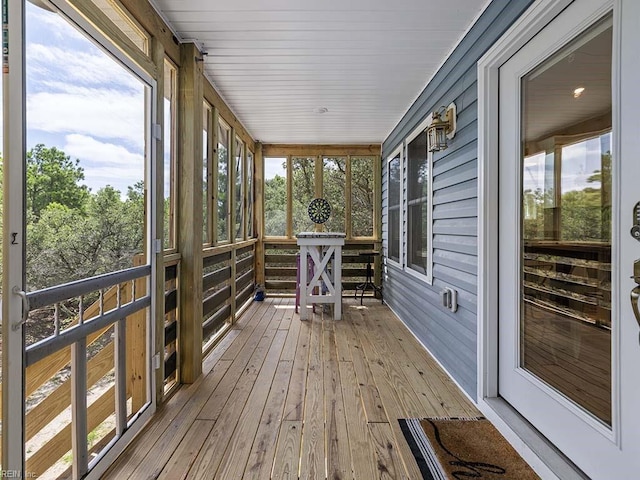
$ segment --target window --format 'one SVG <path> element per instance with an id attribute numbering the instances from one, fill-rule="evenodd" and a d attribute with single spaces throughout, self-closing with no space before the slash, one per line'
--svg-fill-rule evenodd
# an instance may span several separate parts
<path id="1" fill-rule="evenodd" d="M 207 244 L 211 242 L 210 231 L 209 190 L 209 161 L 210 157 L 209 152 L 209 138 L 211 111 L 212 111 L 211 107 L 205 102 L 203 106 L 203 133 L 202 137 L 203 141 L 202 149 L 203 161 L 203 168 L 202 187 L 203 191 L 202 195 L 203 215 L 203 244 Z"/>
<path id="2" fill-rule="evenodd" d="M 315 157 L 303 157 L 305 158 L 294 157 L 292 160 L 292 182 L 293 235 L 297 235 L 300 232 L 315 231 L 315 225 L 308 216 L 308 204 L 316 197 L 315 192 Z"/>
<path id="3" fill-rule="evenodd" d="M 240 240 L 244 239 L 244 168 L 245 146 L 244 142 L 238 137 L 235 138 L 235 167 L 234 172 L 235 190 L 234 209 L 235 213 L 234 217 L 235 225 L 235 239 Z"/>
<path id="4" fill-rule="evenodd" d="M 343 157 L 325 157 L 323 160 L 322 196 L 327 199 L 331 207 L 331 214 L 325 225 L 324 231 L 341 232 L 345 232 L 345 227 L 346 223 L 345 219 L 346 189 L 346 165 L 347 159 Z"/>
<path id="5" fill-rule="evenodd" d="M 432 154 L 427 151 L 427 137 L 426 130 L 433 120 L 430 114 L 404 141 L 387 159 L 387 259 L 401 267 L 407 272 L 430 284 L 432 283 L 433 251 L 433 161 Z"/>
<path id="6" fill-rule="evenodd" d="M 177 69 L 169 60 L 165 59 L 164 66 L 164 133 L 163 137 L 164 145 L 164 156 L 163 160 L 164 176 L 164 249 L 171 250 L 175 248 L 175 233 L 176 225 L 175 202 L 176 162 L 176 143 L 175 138 L 177 130 Z"/>
<path id="7" fill-rule="evenodd" d="M 276 237 L 283 237 L 287 235 L 287 158 L 265 158 L 264 161 L 264 232 L 265 236 Z"/>
<path id="8" fill-rule="evenodd" d="M 425 132 L 420 132 L 407 146 L 407 267 L 420 274 L 428 276 L 430 260 L 431 205 L 430 198 L 430 164 L 427 152 L 427 136 Z"/>
<path id="9" fill-rule="evenodd" d="M 388 219 L 387 228 L 388 234 L 387 238 L 388 246 L 388 258 L 396 263 L 400 264 L 400 248 L 402 207 L 401 198 L 401 155 L 402 147 L 388 159 L 387 179 L 388 181 Z"/>
<path id="10" fill-rule="evenodd" d="M 254 193 L 254 187 L 253 183 L 254 179 L 254 153 L 248 150 L 247 153 L 247 191 L 246 200 L 247 220 L 246 224 L 247 238 L 249 239 L 254 238 L 254 222 L 253 215 Z"/>
<path id="11" fill-rule="evenodd" d="M 351 233 L 352 237 L 374 237 L 374 224 L 373 220 L 374 210 L 374 177 L 375 163 L 373 157 L 351 157 L 351 164 L 350 172 L 351 184 Z"/>
<path id="12" fill-rule="evenodd" d="M 230 136 L 231 128 L 220 118 L 218 123 L 217 168 L 218 182 L 217 195 L 217 241 L 221 242 L 229 240 L 229 187 L 229 156 L 230 154 L 229 149 L 231 140 Z"/>
<path id="13" fill-rule="evenodd" d="M 265 156 L 265 236 L 275 236 L 293 238 L 300 232 L 317 230 L 347 233 L 347 239 L 365 239 L 372 240 L 376 238 L 374 215 L 381 205 L 376 205 L 376 191 L 377 185 L 375 172 L 380 170 L 379 157 L 374 155 L 315 155 L 312 148 L 309 155 L 282 156 L 279 149 L 275 149 L 273 156 Z M 308 204 L 317 197 L 325 197 L 331 206 L 331 214 L 327 222 L 317 227 L 308 216 Z"/>

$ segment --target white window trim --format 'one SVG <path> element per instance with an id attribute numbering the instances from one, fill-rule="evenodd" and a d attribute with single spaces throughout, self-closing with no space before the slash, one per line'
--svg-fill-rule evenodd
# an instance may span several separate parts
<path id="1" fill-rule="evenodd" d="M 387 158 L 387 192 L 389 192 L 389 165 L 392 160 L 399 156 L 400 165 L 399 166 L 400 175 L 399 182 L 399 223 L 397 226 L 399 235 L 398 236 L 398 261 L 393 260 L 389 255 L 388 252 L 390 241 L 389 228 L 390 230 L 389 211 L 389 193 L 387 193 L 387 229 L 386 233 L 387 249 L 387 253 L 386 257 L 388 262 L 395 267 L 402 269 L 403 267 L 403 222 L 404 218 L 403 197 L 403 182 L 404 176 L 403 172 L 404 160 L 404 143 L 401 143 Z"/>
<path id="2" fill-rule="evenodd" d="M 432 152 L 427 151 L 428 173 L 428 185 L 427 200 L 429 204 L 427 219 L 427 246 L 428 256 L 426 268 L 426 275 L 415 270 L 408 265 L 408 226 L 403 223 L 401 257 L 404 272 L 430 285 L 433 285 L 433 156 Z M 407 151 L 409 143 L 425 131 L 433 120 L 433 116 L 431 112 L 405 139 L 403 143 L 404 151 L 402 166 L 401 196 L 402 206 L 402 218 L 405 219 L 408 215 L 408 200 L 403 192 L 408 188 L 406 170 L 408 164 Z"/>

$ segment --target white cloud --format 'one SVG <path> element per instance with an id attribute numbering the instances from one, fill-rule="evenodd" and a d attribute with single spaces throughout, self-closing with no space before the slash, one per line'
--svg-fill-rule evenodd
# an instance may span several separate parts
<path id="1" fill-rule="evenodd" d="M 80 160 L 80 166 L 84 169 L 85 177 L 84 183 L 94 192 L 105 186 L 110 185 L 120 191 L 124 198 L 128 186 L 132 186 L 137 182 L 144 179 L 144 155 L 131 152 L 121 145 L 101 142 L 89 136 L 78 134 L 72 134 L 65 137 L 64 152 L 72 158 Z"/>
<path id="2" fill-rule="evenodd" d="M 32 4 L 28 1 L 26 5 L 27 23 L 27 28 L 33 27 L 46 29 L 48 33 L 61 40 L 70 38 L 81 39 L 86 39 L 78 30 L 70 26 L 68 22 L 56 13 L 47 11 Z"/>
<path id="3" fill-rule="evenodd" d="M 119 139 L 125 141 L 130 145 L 142 149 L 144 142 L 144 102 L 140 95 L 109 89 L 94 89 L 69 86 L 68 92 L 43 92 L 29 95 L 27 99 L 27 118 L 28 128 L 53 133 L 77 133 L 104 139 Z"/>
<path id="4" fill-rule="evenodd" d="M 47 77 L 37 79 L 46 82 L 53 79 L 63 83 L 86 85 L 109 85 L 116 86 L 120 89 L 132 89 L 141 90 L 142 83 L 132 74 L 106 54 L 94 47 L 89 51 L 80 51 L 59 46 L 46 45 L 31 42 L 27 46 L 27 69 L 40 73 L 49 73 Z"/>

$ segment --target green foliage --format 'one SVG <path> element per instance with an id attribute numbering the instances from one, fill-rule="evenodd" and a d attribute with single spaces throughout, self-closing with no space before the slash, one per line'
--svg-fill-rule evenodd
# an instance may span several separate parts
<path id="1" fill-rule="evenodd" d="M 293 205 L 293 234 L 295 235 L 304 231 L 314 231 L 315 225 L 310 219 L 308 213 L 308 205 L 315 197 L 315 180 L 314 176 L 315 170 L 315 158 L 292 158 L 293 185 L 292 197 Z"/>
<path id="2" fill-rule="evenodd" d="M 48 204 L 55 203 L 77 209 L 84 205 L 89 195 L 89 189 L 85 186 L 78 183 L 84 179 L 84 171 L 79 165 L 79 160 L 72 161 L 64 152 L 53 147 L 49 149 L 42 144 L 38 144 L 27 153 L 27 183 L 26 187 L 27 207 L 30 214 L 39 219 L 43 210 Z"/>
<path id="3" fill-rule="evenodd" d="M 27 226 L 27 276 L 29 289 L 38 289 L 133 266 L 133 256 L 141 252 L 143 247 L 144 197 L 139 191 L 130 188 L 127 200 L 122 202 L 119 191 L 107 186 L 88 198 L 83 208 L 76 209 L 56 203 L 51 203 L 44 208 L 39 221 L 29 222 Z"/>
<path id="4" fill-rule="evenodd" d="M 228 178 L 229 170 L 229 152 L 227 148 L 220 144 L 218 146 L 218 178 L 217 201 L 217 213 L 218 217 L 217 226 L 217 237 L 218 241 L 229 240 L 228 222 L 229 200 L 229 182 Z"/>
<path id="5" fill-rule="evenodd" d="M 287 203 L 286 178 L 282 176 L 277 175 L 272 178 L 265 181 L 264 187 L 265 217 L 265 236 L 284 236 L 286 233 L 286 207 Z"/>
<path id="6" fill-rule="evenodd" d="M 27 154 L 27 193 L 28 201 L 27 224 L 27 283 L 30 290 L 39 289 L 133 266 L 133 256 L 143 251 L 144 244 L 145 200 L 144 183 L 140 181 L 128 188 L 126 200 L 122 199 L 119 191 L 110 186 L 103 187 L 95 193 L 91 193 L 88 188 L 80 183 L 84 178 L 84 172 L 78 160 L 74 162 L 60 150 L 38 145 Z"/>
<path id="7" fill-rule="evenodd" d="M 602 155 L 602 170 L 595 171 L 586 181 L 592 185 L 579 190 L 571 190 L 564 193 L 560 199 L 559 209 L 560 219 L 559 232 L 553 232 L 553 216 L 555 211 L 552 190 L 545 194 L 539 189 L 535 191 L 528 190 L 524 192 L 523 221 L 525 239 L 551 239 L 571 242 L 576 241 L 585 241 L 606 242 L 611 240 L 611 155 L 607 153 Z"/>
<path id="8" fill-rule="evenodd" d="M 352 236 L 373 236 L 374 176 L 374 163 L 372 158 L 352 158 L 351 165 L 352 211 Z M 303 231 L 315 230 L 315 226 L 309 218 L 307 208 L 309 204 L 316 196 L 315 158 L 292 158 L 292 216 L 293 234 Z M 346 232 L 346 159 L 342 157 L 332 157 L 323 159 L 323 176 L 322 183 L 323 197 L 327 199 L 332 209 L 331 218 L 323 225 L 326 231 Z M 282 236 L 286 235 L 287 183 L 285 176 L 277 175 L 265 182 L 264 188 L 265 214 L 265 236 Z"/>

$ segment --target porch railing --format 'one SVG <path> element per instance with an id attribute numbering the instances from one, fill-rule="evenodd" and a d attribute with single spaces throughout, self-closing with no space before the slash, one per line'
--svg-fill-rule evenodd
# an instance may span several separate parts
<path id="1" fill-rule="evenodd" d="M 27 403 L 25 423 L 26 471 L 39 477 L 50 471 L 48 476 L 64 476 L 70 462 L 74 478 L 80 478 L 89 471 L 124 433 L 149 403 L 147 384 L 147 348 L 146 344 L 147 310 L 152 301 L 146 287 L 152 267 L 144 265 L 34 292 L 27 294 L 30 315 L 50 309 L 44 317 L 30 321 L 51 321 L 51 308 L 53 316 L 53 334 L 26 347 L 25 356 L 26 377 L 25 384 Z M 68 306 L 73 301 L 78 314 L 69 315 Z M 85 299 L 98 296 L 88 308 L 84 307 Z"/>
<path id="2" fill-rule="evenodd" d="M 255 240 L 213 248 L 204 252 L 203 261 L 203 350 L 207 352 L 228 326 L 232 324 L 242 311 L 251 297 L 255 287 Z"/>
<path id="3" fill-rule="evenodd" d="M 265 286 L 268 292 L 289 293 L 294 293 L 296 285 L 296 256 L 299 251 L 294 239 L 293 241 L 265 241 Z M 342 248 L 342 283 L 344 291 L 354 291 L 356 286 L 364 281 L 366 276 L 366 263 L 358 253 L 362 251 L 380 250 L 379 242 L 347 241 Z M 380 284 L 379 274 L 380 270 L 380 256 L 374 257 L 373 274 L 377 284 Z"/>

